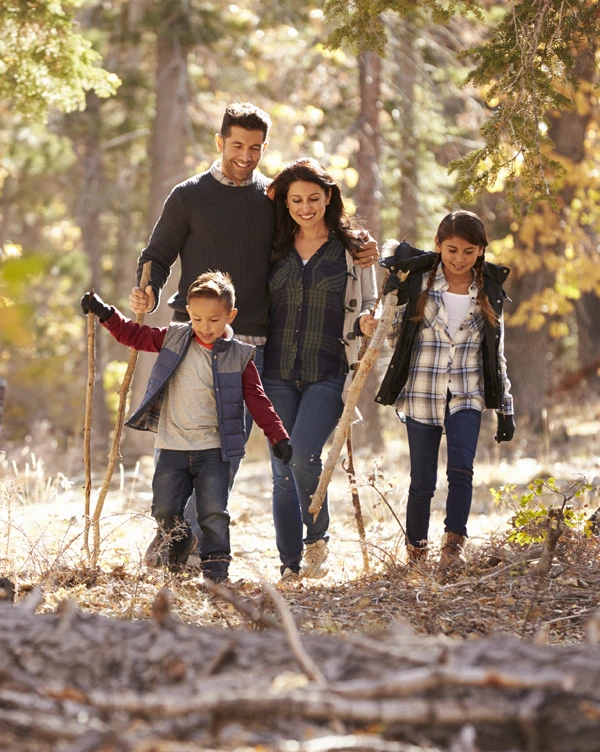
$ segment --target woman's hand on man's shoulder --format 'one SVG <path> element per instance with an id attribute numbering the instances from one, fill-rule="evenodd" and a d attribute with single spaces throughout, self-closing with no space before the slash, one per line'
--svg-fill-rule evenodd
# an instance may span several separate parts
<path id="1" fill-rule="evenodd" d="M 377 262 L 379 254 L 378 244 L 368 231 L 364 230 L 359 233 L 359 238 L 362 242 L 361 247 L 354 253 L 356 262 L 362 268 L 369 268 Z"/>

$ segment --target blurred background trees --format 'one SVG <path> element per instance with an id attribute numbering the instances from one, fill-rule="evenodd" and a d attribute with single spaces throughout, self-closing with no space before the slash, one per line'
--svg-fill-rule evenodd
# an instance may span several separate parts
<path id="1" fill-rule="evenodd" d="M 556 17 L 559 1 L 505 3 L 491 0 L 454 3 L 460 15 L 448 15 L 439 3 L 402 0 L 358 3 L 245 0 L 236 4 L 195 0 L 83 0 L 79 2 L 7 0 L 0 10 L 0 373 L 9 383 L 2 444 L 49 439 L 59 450 L 80 442 L 85 394 L 86 338 L 78 299 L 90 286 L 125 312 L 139 254 L 169 192 L 176 183 L 210 166 L 215 156 L 214 138 L 226 103 L 248 99 L 270 112 L 274 124 L 261 170 L 271 177 L 289 160 L 306 154 L 322 161 L 342 184 L 344 195 L 378 241 L 407 238 L 418 247 L 431 248 L 436 227 L 447 210 L 461 206 L 481 213 L 493 241 L 488 256 L 514 268 L 507 287 L 513 302 L 508 309 L 507 349 L 520 423 L 537 430 L 550 403 L 547 390 L 567 373 L 600 357 L 599 171 L 600 149 L 596 39 L 598 14 L 587 0 L 569 3 L 571 16 Z M 99 336 L 94 434 L 99 450 L 107 445 L 118 384 L 128 354 L 110 338 Z M 378 448 L 392 425 L 391 411 L 379 412 L 365 395 L 370 420 L 355 432 L 355 441 Z M 136 432 L 126 438 L 132 456 L 147 449 Z M 147 322 L 164 325 L 171 319 L 167 305 Z M 521 119 L 520 130 L 504 131 L 506 113 Z M 136 398 L 145 381 L 141 363 Z M 588 390 L 598 390 L 598 378 L 588 379 Z M 362 15 L 344 16 L 350 6 Z"/>

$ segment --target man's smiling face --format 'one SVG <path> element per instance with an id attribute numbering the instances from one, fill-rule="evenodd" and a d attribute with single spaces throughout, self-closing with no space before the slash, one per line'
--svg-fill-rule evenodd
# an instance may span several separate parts
<path id="1" fill-rule="evenodd" d="M 232 126 L 230 134 L 226 137 L 217 134 L 217 147 L 221 157 L 221 170 L 224 175 L 239 184 L 249 179 L 260 160 L 267 145 L 264 139 L 264 133 L 260 130 L 247 130 L 239 126 Z"/>

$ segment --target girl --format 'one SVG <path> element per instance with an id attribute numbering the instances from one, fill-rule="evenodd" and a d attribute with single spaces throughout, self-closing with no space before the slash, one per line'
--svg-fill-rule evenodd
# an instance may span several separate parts
<path id="1" fill-rule="evenodd" d="M 263 381 L 266 392 L 294 442 L 294 457 L 289 469 L 272 453 L 273 487 L 273 511 L 277 545 L 281 561 L 282 582 L 294 583 L 300 576 L 315 577 L 324 575 L 323 564 L 327 556 L 329 516 L 326 500 L 315 523 L 308 509 L 322 470 L 321 455 L 324 444 L 336 425 L 343 410 L 342 393 L 350 369 L 357 359 L 361 334 L 373 334 L 376 322 L 369 312 L 376 299 L 375 268 L 361 269 L 353 255 L 363 241 L 359 240 L 357 230 L 346 214 L 339 186 L 315 160 L 301 159 L 287 166 L 268 187 L 268 195 L 276 205 L 277 223 L 269 282 L 269 318 Z M 303 540 L 303 524 L 307 529 Z"/>
<path id="2" fill-rule="evenodd" d="M 427 558 L 430 505 L 436 487 L 439 444 L 444 427 L 446 432 L 448 460 L 447 470 L 448 490 L 440 563 L 444 568 L 464 559 L 462 554 L 467 535 L 467 521 L 471 507 L 473 467 L 483 409 L 494 408 L 498 413 L 498 429 L 495 439 L 499 442 L 512 440 L 515 429 L 512 400 L 503 347 L 503 302 L 506 295 L 502 287 L 510 269 L 485 262 L 485 250 L 488 242 L 484 225 L 476 214 L 466 211 L 454 211 L 442 220 L 435 239 L 436 253 L 426 253 L 401 242 L 393 256 L 380 262 L 391 271 L 383 293 L 397 289 L 402 325 L 396 347 L 376 401 L 384 404 L 396 404 L 397 412 L 405 414 L 409 445 L 411 478 L 407 508 L 406 531 L 409 563 Z M 397 275 L 398 271 L 410 273 L 404 282 Z"/>

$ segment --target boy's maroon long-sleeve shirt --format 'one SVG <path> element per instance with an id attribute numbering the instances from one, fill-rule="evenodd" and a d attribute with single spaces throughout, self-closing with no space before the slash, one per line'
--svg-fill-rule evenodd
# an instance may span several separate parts
<path id="1" fill-rule="evenodd" d="M 243 398 L 254 421 L 263 431 L 272 445 L 281 440 L 290 438 L 266 394 L 254 362 L 250 361 L 242 374 L 242 384 Z M 114 309 L 114 314 L 102 324 L 118 342 L 139 351 L 152 352 L 159 352 L 162 346 L 169 327 L 151 327 L 147 325 L 140 325 L 122 315 L 118 310 Z M 207 346 L 196 338 L 203 347 Z"/>

